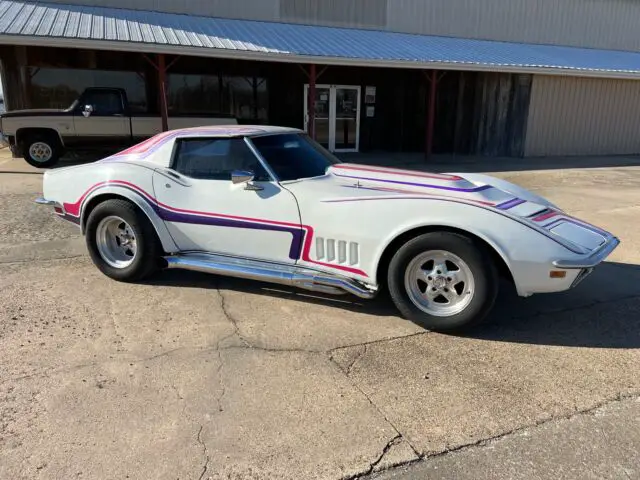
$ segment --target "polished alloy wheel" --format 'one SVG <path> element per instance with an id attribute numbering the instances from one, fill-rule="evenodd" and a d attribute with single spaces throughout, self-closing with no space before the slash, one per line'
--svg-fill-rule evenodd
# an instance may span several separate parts
<path id="1" fill-rule="evenodd" d="M 48 162 L 53 157 L 53 151 L 51 146 L 46 143 L 42 142 L 34 142 L 29 148 L 29 153 L 32 159 L 37 162 L 42 163 Z"/>
<path id="2" fill-rule="evenodd" d="M 106 263 L 112 267 L 120 269 L 128 267 L 135 260 L 137 249 L 137 242 L 135 233 L 128 223 L 118 216 L 108 216 L 101 220 L 96 230 L 96 245 L 99 253 Z"/>
<path id="3" fill-rule="evenodd" d="M 408 264 L 405 274 L 405 287 L 410 300 L 421 310 L 430 315 L 442 317 L 455 315 L 461 312 L 470 304 L 474 294 L 474 279 L 472 271 L 462 259 L 453 253 L 441 250 L 425 251 L 417 256 Z"/>

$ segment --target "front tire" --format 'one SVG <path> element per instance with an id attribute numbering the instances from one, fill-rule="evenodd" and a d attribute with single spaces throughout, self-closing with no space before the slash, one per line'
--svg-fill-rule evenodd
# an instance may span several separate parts
<path id="1" fill-rule="evenodd" d="M 434 232 L 419 236 L 409 241 L 398 250 L 390 262 L 387 281 L 390 295 L 394 303 L 403 316 L 427 329 L 435 331 L 453 331 L 468 327 L 484 319 L 493 306 L 498 292 L 498 274 L 490 254 L 482 245 L 463 235 L 446 232 Z"/>
<path id="2" fill-rule="evenodd" d="M 57 164 L 62 154 L 62 148 L 58 139 L 54 135 L 38 134 L 28 136 L 23 146 L 24 151 L 23 156 L 26 162 L 32 166 L 38 168 L 48 168 Z"/>
<path id="3" fill-rule="evenodd" d="M 147 217 L 135 205 L 125 200 L 113 199 L 104 201 L 96 206 L 90 214 L 87 222 L 85 236 L 88 249 L 93 262 L 104 274 L 113 279 L 125 282 L 134 282 L 139 281 L 158 271 L 161 251 L 155 230 Z"/>

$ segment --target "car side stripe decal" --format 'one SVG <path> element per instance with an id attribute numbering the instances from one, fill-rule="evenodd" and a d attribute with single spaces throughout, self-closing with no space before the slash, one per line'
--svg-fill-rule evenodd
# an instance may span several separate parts
<path id="1" fill-rule="evenodd" d="M 263 219 L 181 209 L 164 204 L 138 186 L 129 182 L 120 180 L 110 180 L 93 185 L 83 194 L 77 202 L 64 204 L 65 212 L 74 217 L 79 218 L 84 203 L 90 194 L 99 189 L 115 185 L 133 192 L 143 197 L 146 201 L 163 220 L 172 222 L 197 224 L 236 228 L 245 228 L 249 229 L 288 232 L 292 234 L 292 241 L 289 252 L 289 257 L 293 260 L 301 259 L 306 262 L 359 275 L 364 277 L 368 276 L 364 271 L 349 267 L 316 261 L 310 258 L 310 254 L 314 230 L 312 226 Z"/>

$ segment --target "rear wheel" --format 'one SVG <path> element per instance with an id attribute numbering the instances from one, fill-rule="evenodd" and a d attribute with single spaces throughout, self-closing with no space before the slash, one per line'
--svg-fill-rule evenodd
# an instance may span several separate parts
<path id="1" fill-rule="evenodd" d="M 156 233 L 148 218 L 134 205 L 126 200 L 112 199 L 103 202 L 96 206 L 89 216 L 86 228 L 86 242 L 91 257 L 95 265 L 106 275 L 116 280 L 128 282 L 132 282 L 141 280 L 158 270 L 161 251 Z"/>
<path id="2" fill-rule="evenodd" d="M 433 232 L 414 238 L 401 247 L 391 260 L 388 273 L 388 281 L 389 291 L 393 301 L 404 317 L 430 330 L 439 331 L 449 331 L 462 329 L 482 320 L 492 308 L 498 291 L 498 277 L 495 265 L 486 249 L 469 238 L 462 235 L 445 232 Z"/>
<path id="3" fill-rule="evenodd" d="M 62 154 L 62 148 L 59 140 L 52 134 L 34 134 L 28 136 L 25 141 L 23 147 L 24 150 L 23 155 L 25 160 L 31 165 L 37 168 L 46 168 L 54 166 L 59 160 Z"/>

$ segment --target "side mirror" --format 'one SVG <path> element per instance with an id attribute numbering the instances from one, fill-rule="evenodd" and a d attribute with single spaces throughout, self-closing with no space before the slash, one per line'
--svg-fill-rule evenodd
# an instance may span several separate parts
<path id="1" fill-rule="evenodd" d="M 253 184 L 254 174 L 252 171 L 244 170 L 236 170 L 231 173 L 231 179 L 233 184 L 239 184 L 246 183 L 245 190 L 256 191 L 263 190 L 263 187 Z"/>
<path id="2" fill-rule="evenodd" d="M 84 117 L 89 117 L 94 111 L 94 109 L 92 105 L 85 105 L 83 109 L 82 113 Z"/>

